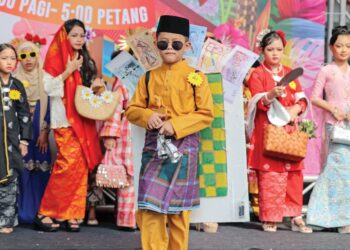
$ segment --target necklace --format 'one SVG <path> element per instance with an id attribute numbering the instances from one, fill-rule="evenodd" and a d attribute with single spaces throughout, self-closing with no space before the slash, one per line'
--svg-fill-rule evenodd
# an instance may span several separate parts
<path id="1" fill-rule="evenodd" d="M 262 64 L 263 68 L 271 74 L 273 75 L 277 75 L 282 71 L 283 71 L 282 63 L 281 65 L 280 63 L 278 67 L 277 68 L 277 72 L 274 72 L 274 71 L 267 68 L 263 62 Z"/>
<path id="2" fill-rule="evenodd" d="M 262 64 L 263 68 L 269 73 L 270 73 L 272 77 L 275 82 L 275 85 L 281 80 L 284 75 L 284 67 L 283 69 L 282 64 L 279 64 L 277 71 L 278 72 L 274 72 L 274 71 L 267 68 L 264 64 L 263 62 Z M 282 72 L 282 75 L 279 74 Z"/>

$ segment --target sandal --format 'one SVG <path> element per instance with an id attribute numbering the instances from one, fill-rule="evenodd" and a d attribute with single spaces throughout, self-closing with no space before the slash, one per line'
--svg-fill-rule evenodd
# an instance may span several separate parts
<path id="1" fill-rule="evenodd" d="M 117 230 L 128 232 L 136 232 L 137 229 L 133 227 L 128 227 L 120 226 L 115 227 L 117 228 Z"/>
<path id="2" fill-rule="evenodd" d="M 9 227 L 2 227 L 4 228 L 0 228 L 0 233 L 4 234 L 8 234 L 12 233 L 14 229 Z"/>
<path id="3" fill-rule="evenodd" d="M 216 233 L 218 230 L 218 223 L 214 222 L 207 222 L 203 223 L 195 223 L 195 227 L 197 231 L 203 231 L 207 233 Z"/>
<path id="4" fill-rule="evenodd" d="M 46 218 L 50 218 L 52 220 L 51 218 L 46 216 L 42 216 L 36 215 L 33 222 L 34 227 L 38 230 L 46 232 L 56 232 L 58 228 L 58 226 L 57 228 L 53 222 L 49 223 L 45 223 L 42 221 Z"/>
<path id="5" fill-rule="evenodd" d="M 55 219 L 56 218 L 52 218 L 51 219 L 53 222 L 52 228 L 53 227 L 58 229 L 59 227 L 60 229 L 64 228 L 64 226 L 65 220 Z"/>
<path id="6" fill-rule="evenodd" d="M 264 222 L 262 225 L 262 227 L 263 231 L 268 232 L 276 232 L 277 230 L 277 224 L 273 222 Z"/>
<path id="7" fill-rule="evenodd" d="M 305 233 L 312 233 L 313 231 L 311 227 L 306 226 L 304 221 L 302 220 L 302 216 L 296 216 L 298 217 L 294 217 L 291 221 L 291 230 L 296 232 Z"/>
<path id="8" fill-rule="evenodd" d="M 87 225 L 92 226 L 97 226 L 99 223 L 97 219 L 88 219 L 87 221 Z"/>
<path id="9" fill-rule="evenodd" d="M 78 232 L 80 231 L 80 227 L 78 222 L 75 220 L 67 220 L 66 223 L 66 230 L 69 232 Z"/>

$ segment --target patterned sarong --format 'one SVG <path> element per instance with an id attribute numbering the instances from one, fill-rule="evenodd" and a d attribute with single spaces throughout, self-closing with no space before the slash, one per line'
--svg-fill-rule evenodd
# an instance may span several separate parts
<path id="1" fill-rule="evenodd" d="M 171 138 L 173 143 L 183 155 L 182 159 L 176 164 L 171 163 L 169 159 L 164 160 L 158 158 L 156 149 L 157 145 L 157 131 L 148 131 L 146 134 L 145 144 L 142 156 L 142 164 L 140 173 L 139 186 L 138 205 L 139 209 L 146 209 L 161 213 L 170 214 L 175 214 L 185 210 L 190 210 L 194 207 L 199 206 L 199 185 L 197 173 L 198 163 L 198 157 L 199 137 L 197 133 L 178 140 Z"/>
<path id="2" fill-rule="evenodd" d="M 283 217 L 295 217 L 301 215 L 303 200 L 302 192 L 303 190 L 303 176 L 301 171 L 292 171 L 279 173 L 277 172 L 270 172 L 258 171 L 259 205 L 259 220 L 266 222 L 282 222 Z"/>
<path id="3" fill-rule="evenodd" d="M 11 228 L 18 225 L 17 203 L 17 199 L 18 187 L 17 179 L 12 179 L 11 181 L 3 185 L 0 185 L 0 228 L 5 227 Z"/>

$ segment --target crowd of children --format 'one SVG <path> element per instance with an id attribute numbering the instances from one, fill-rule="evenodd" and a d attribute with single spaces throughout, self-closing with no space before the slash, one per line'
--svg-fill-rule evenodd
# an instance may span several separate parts
<path id="1" fill-rule="evenodd" d="M 98 132 L 94 120 L 84 118 L 75 110 L 74 97 L 77 86 L 82 85 L 92 88 L 105 87 L 105 82 L 97 75 L 97 68 L 86 47 L 84 23 L 76 19 L 67 20 L 56 33 L 42 65 L 40 58 L 40 47 L 31 41 L 22 41 L 16 49 L 10 44 L 0 44 L 0 75 L 1 83 L 0 128 L 0 233 L 11 233 L 18 222 L 33 223 L 38 229 L 49 232 L 57 231 L 62 225 L 70 232 L 80 232 L 80 221 L 84 219 L 87 210 L 87 225 L 97 225 L 95 206 L 103 195 L 100 188 L 95 186 L 96 167 L 105 160 L 125 167 L 129 185 L 116 190 L 116 226 L 133 230 L 138 226 L 141 232 L 142 249 L 188 249 L 191 210 L 200 205 L 198 171 L 199 131 L 209 126 L 213 119 L 213 102 L 206 76 L 189 65 L 183 57 L 185 52 L 191 48 L 188 19 L 175 16 L 161 16 L 156 32 L 155 44 L 163 61 L 161 66 L 148 72 L 140 78 L 133 96 L 130 102 L 128 91 L 121 80 L 116 78 L 110 90 L 120 92 L 121 98 L 112 118 L 103 122 Z M 285 217 L 291 217 L 291 230 L 303 233 L 312 233 L 311 225 L 326 228 L 337 227 L 340 233 L 350 233 L 349 192 L 349 144 L 332 143 L 329 138 L 333 129 L 341 123 L 348 127 L 350 99 L 350 30 L 346 27 L 335 27 L 329 44 L 335 60 L 321 69 L 315 81 L 311 102 L 325 111 L 327 157 L 324 170 L 318 180 L 311 196 L 306 224 L 301 217 L 303 198 L 303 161 L 293 162 L 264 155 L 264 127 L 275 122 L 271 117 L 279 117 L 273 107 L 278 104 L 287 114 L 289 120 L 279 119 L 279 126 L 290 132 L 296 131 L 297 120 L 309 110 L 310 103 L 297 79 L 283 87 L 277 84 L 292 69 L 280 64 L 286 43 L 284 32 L 278 30 L 265 32 L 258 43 L 264 59 L 251 70 L 246 80 L 246 97 L 250 99 L 247 114 L 248 165 L 254 181 L 254 212 L 258 213 L 264 232 L 276 232 L 278 224 Z M 136 213 L 130 122 L 147 130 L 142 155 Z M 50 170 L 51 159 L 48 137 L 51 128 L 57 147 L 57 157 Z M 165 140 L 170 150 L 163 152 L 160 147 Z M 111 59 L 117 56 L 119 52 L 114 52 Z M 192 82 L 189 76 L 196 78 L 196 82 Z"/>

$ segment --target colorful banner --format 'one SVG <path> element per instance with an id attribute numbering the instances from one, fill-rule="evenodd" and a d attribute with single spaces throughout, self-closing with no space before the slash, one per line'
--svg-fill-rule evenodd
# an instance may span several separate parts
<path id="1" fill-rule="evenodd" d="M 153 0 L 142 1 L 140 0 L 131 0 L 125 1 L 105 0 L 100 1 L 92 0 L 85 0 L 83 1 L 75 0 L 53 1 L 39 0 L 0 0 L 0 11 L 14 15 L 38 21 L 45 21 L 57 24 L 61 24 L 65 21 L 71 18 L 76 18 L 82 20 L 85 24 L 93 27 L 96 29 L 111 29 L 116 30 L 139 27 L 139 26 L 148 27 L 154 26 L 155 22 L 155 8 Z"/>

